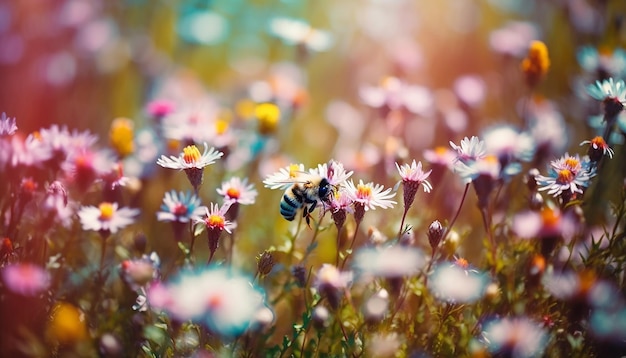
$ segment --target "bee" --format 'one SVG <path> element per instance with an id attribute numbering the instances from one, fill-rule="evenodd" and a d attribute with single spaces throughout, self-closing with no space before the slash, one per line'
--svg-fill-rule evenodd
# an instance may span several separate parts
<path id="1" fill-rule="evenodd" d="M 284 193 L 280 203 L 280 213 L 286 220 L 290 221 L 294 220 L 298 210 L 303 207 L 303 216 L 310 227 L 310 215 L 320 201 L 324 203 L 328 202 L 330 195 L 337 189 L 325 178 L 320 176 L 303 173 L 291 181 L 292 185 L 287 188 Z"/>

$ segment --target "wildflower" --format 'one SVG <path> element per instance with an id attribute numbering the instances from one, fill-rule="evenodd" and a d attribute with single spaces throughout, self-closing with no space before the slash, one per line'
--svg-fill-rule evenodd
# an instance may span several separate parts
<path id="1" fill-rule="evenodd" d="M 490 34 L 489 39 L 490 47 L 495 51 L 506 56 L 519 57 L 523 55 L 528 49 L 528 44 L 539 35 L 538 30 L 535 24 L 529 22 L 515 21 L 509 21 L 505 26 L 494 31 Z"/>
<path id="2" fill-rule="evenodd" d="M 329 325 L 330 321 L 330 314 L 328 310 L 325 306 L 317 305 L 313 310 L 311 319 L 316 329 L 320 330 L 325 328 Z"/>
<path id="3" fill-rule="evenodd" d="M 384 209 L 393 207 L 396 203 L 396 202 L 390 199 L 395 196 L 395 193 L 391 193 L 391 188 L 384 189 L 383 185 L 377 184 L 370 182 L 366 184 L 361 180 L 355 185 L 352 180 L 345 183 L 348 185 L 346 186 L 347 194 L 354 203 L 355 209 L 355 217 L 360 217 L 361 220 L 365 211 L 374 210 L 378 207 L 380 207 Z"/>
<path id="4" fill-rule="evenodd" d="M 303 174 L 305 169 L 303 164 L 290 164 L 289 166 L 279 169 L 279 171 L 268 176 L 263 182 L 266 187 L 272 189 L 279 189 L 284 190 L 288 188 L 293 184 L 293 180 L 299 176 Z"/>
<path id="5" fill-rule="evenodd" d="M 407 84 L 395 77 L 386 77 L 381 82 L 380 86 L 364 86 L 359 89 L 359 94 L 362 101 L 371 107 L 378 108 L 382 108 L 388 111 L 392 111 L 405 109 L 414 114 L 429 115 L 432 111 L 434 102 L 434 98 L 430 91 L 426 88 L 421 86 Z"/>
<path id="6" fill-rule="evenodd" d="M 487 281 L 485 275 L 474 269 L 469 269 L 469 265 L 466 260 L 459 258 L 452 264 L 444 263 L 438 264 L 429 278 L 428 283 L 428 287 L 435 297 L 441 300 L 451 303 L 472 303 L 482 297 L 485 291 Z"/>
<path id="7" fill-rule="evenodd" d="M 587 86 L 587 93 L 593 98 L 602 102 L 604 106 L 605 116 L 605 121 L 610 122 L 624 109 L 624 103 L 626 100 L 626 83 L 621 79 L 616 81 L 612 78 L 610 78 L 601 82 L 597 81 L 592 85 Z"/>
<path id="8" fill-rule="evenodd" d="M 98 231 L 104 236 L 110 233 L 114 234 L 119 230 L 133 223 L 134 221 L 134 217 L 138 215 L 140 211 L 137 209 L 126 208 L 126 207 L 119 208 L 117 203 L 102 202 L 98 207 L 90 206 L 84 206 L 77 212 L 82 225 L 83 230 L 91 230 Z"/>
<path id="9" fill-rule="evenodd" d="M 337 187 L 342 185 L 353 174 L 353 171 L 346 171 L 344 167 L 341 163 L 331 159 L 328 163 L 318 164 L 317 168 L 310 169 L 309 172 L 314 175 L 318 175 L 323 177 L 327 179 L 330 185 Z"/>
<path id="10" fill-rule="evenodd" d="M 387 247 L 369 248 L 363 248 L 357 251 L 354 258 L 353 266 L 358 275 L 368 277 L 401 278 L 417 274 L 423 267 L 426 261 L 423 254 L 419 249 L 413 247 L 385 246 Z"/>
<path id="11" fill-rule="evenodd" d="M 532 87 L 536 86 L 539 82 L 547 73 L 550 66 L 550 62 L 547 45 L 540 41 L 531 42 L 527 57 L 521 62 L 521 69 L 526 77 L 526 81 L 529 86 Z"/>
<path id="12" fill-rule="evenodd" d="M 221 233 L 225 231 L 230 234 L 237 224 L 226 219 L 225 215 L 231 205 L 231 202 L 227 202 L 221 207 L 217 204 L 211 203 L 210 208 L 205 208 L 206 213 L 204 217 L 196 217 L 196 224 L 200 224 L 206 227 L 210 252 L 209 263 L 218 247 Z"/>
<path id="13" fill-rule="evenodd" d="M 69 344 L 84 340 L 88 338 L 88 331 L 84 313 L 77 307 L 70 303 L 62 302 L 57 302 L 52 309 L 52 314 L 47 329 L 48 335 L 55 341 L 61 344 Z"/>
<path id="14" fill-rule="evenodd" d="M 538 324 L 525 317 L 520 317 L 514 318 L 508 317 L 489 322 L 486 324 L 482 335 L 489 351 L 495 354 L 515 358 L 523 358 L 541 356 L 547 342 L 547 338 L 545 330 Z"/>
<path id="15" fill-rule="evenodd" d="M 258 127 L 259 133 L 263 135 L 267 135 L 275 132 L 277 127 L 280 120 L 281 113 L 280 109 L 277 105 L 270 103 L 263 103 L 255 106 L 255 115 L 258 121 Z"/>
<path id="16" fill-rule="evenodd" d="M 456 162 L 461 162 L 465 164 L 469 163 L 485 156 L 486 154 L 485 142 L 481 140 L 475 136 L 470 137 L 472 138 L 465 137 L 460 143 L 460 145 L 457 145 L 451 141 L 449 143 L 453 150 L 457 152 Z"/>
<path id="17" fill-rule="evenodd" d="M 165 193 L 161 207 L 160 206 L 161 211 L 157 212 L 157 220 L 171 222 L 174 230 L 175 238 L 179 241 L 186 222 L 187 223 L 193 218 L 201 215 L 205 212 L 206 208 L 205 206 L 201 206 L 201 201 L 196 195 L 189 192 L 184 193 L 173 190 Z"/>
<path id="18" fill-rule="evenodd" d="M 498 125 L 485 130 L 483 137 L 485 144 L 485 149 L 488 154 L 495 155 L 499 160 L 503 173 L 507 176 L 511 176 L 517 174 L 521 171 L 521 167 L 518 162 L 522 161 L 527 162 L 533 159 L 535 148 L 535 144 L 532 137 L 527 133 L 517 131 L 514 127 L 506 125 Z"/>
<path id="19" fill-rule="evenodd" d="M 94 150 L 87 148 L 78 149 L 69 154 L 67 160 L 62 164 L 62 168 L 68 175 L 70 181 L 74 184 L 82 191 L 86 191 L 97 180 L 110 173 L 112 168 L 114 167 L 115 161 L 111 152 L 103 150 Z"/>
<path id="20" fill-rule="evenodd" d="M 162 118 L 162 135 L 166 138 L 183 142 L 187 144 L 207 142 L 213 143 L 212 138 L 212 133 L 209 129 L 214 126 L 215 119 L 219 116 L 219 107 L 216 101 L 212 98 L 208 96 L 199 97 L 201 98 L 188 100 L 175 111 Z"/>
<path id="21" fill-rule="evenodd" d="M 142 257 L 138 259 L 128 259 L 123 261 L 120 265 L 120 274 L 125 282 L 134 290 L 138 290 L 155 280 L 159 277 L 160 257 L 153 251 L 150 255 L 142 255 Z"/>
<path id="22" fill-rule="evenodd" d="M 14 117 L 12 118 L 7 116 L 5 112 L 4 111 L 0 117 L 0 137 L 5 136 L 12 136 L 16 132 L 18 128 L 16 124 L 16 118 Z"/>
<path id="23" fill-rule="evenodd" d="M 353 213 L 354 211 L 352 207 L 353 201 L 351 197 L 347 193 L 345 190 L 337 190 L 330 197 L 329 205 L 331 211 L 331 215 L 336 226 L 339 230 L 344 224 L 348 213 Z"/>
<path id="24" fill-rule="evenodd" d="M 597 136 L 590 140 L 586 140 L 580 143 L 581 146 L 586 144 L 590 145 L 588 152 L 588 156 L 592 162 L 597 162 L 605 155 L 612 159 L 614 152 L 601 136 Z"/>
<path id="25" fill-rule="evenodd" d="M 134 126 L 132 121 L 126 118 L 120 118 L 113 119 L 109 133 L 109 138 L 111 145 L 116 151 L 121 158 L 123 158 L 133 153 L 134 149 L 133 141 L 134 131 Z"/>
<path id="26" fill-rule="evenodd" d="M 344 292 L 348 287 L 352 280 L 352 272 L 341 272 L 334 266 L 330 264 L 323 264 L 319 270 L 316 277 L 315 286 L 321 295 L 327 298 L 331 307 L 337 309 Z"/>
<path id="27" fill-rule="evenodd" d="M 42 268 L 36 265 L 28 263 L 18 263 L 5 266 L 1 272 L 3 281 L 8 290 L 23 296 L 35 296 L 48 289 L 51 279 L 49 273 Z"/>
<path id="28" fill-rule="evenodd" d="M 476 107 L 483 103 L 487 93 L 487 85 L 481 77 L 476 75 L 465 75 L 456 79 L 453 85 L 454 92 L 461 102 L 471 107 Z"/>
<path id="29" fill-rule="evenodd" d="M 579 64 L 583 70 L 601 80 L 611 77 L 622 78 L 626 75 L 626 50 L 619 48 L 613 50 L 606 48 L 597 48 L 590 46 L 584 46 L 578 49 L 576 56 Z"/>
<path id="30" fill-rule="evenodd" d="M 395 332 L 389 333 L 374 333 L 366 344 L 366 356 L 375 357 L 394 357 L 402 349 L 405 339 Z"/>
<path id="31" fill-rule="evenodd" d="M 206 141 L 204 144 L 204 150 L 202 155 L 195 145 L 190 145 L 184 148 L 182 153 L 180 153 L 179 157 L 161 155 L 161 157 L 157 160 L 157 164 L 163 167 L 173 169 L 184 170 L 196 193 L 203 180 L 203 168 L 213 163 L 218 159 L 223 156 L 222 152 L 218 151 L 213 148 L 209 149 Z"/>
<path id="32" fill-rule="evenodd" d="M 579 156 L 571 156 L 567 153 L 559 159 L 552 161 L 549 169 L 548 176 L 539 175 L 536 178 L 540 186 L 539 191 L 547 191 L 547 193 L 556 197 L 561 197 L 566 203 L 577 194 L 583 194 L 583 191 L 589 184 L 590 179 L 595 175 L 595 169 L 589 167 L 588 157 L 581 160 Z"/>
<path id="33" fill-rule="evenodd" d="M 409 208 L 412 204 L 415 198 L 416 193 L 421 185 L 423 188 L 424 192 L 428 193 L 432 190 L 432 186 L 427 179 L 432 171 L 424 172 L 422 169 L 422 163 L 418 162 L 417 166 L 414 159 L 412 165 L 404 164 L 401 166 L 395 163 L 402 179 L 404 191 L 404 204 L 405 208 Z"/>
<path id="34" fill-rule="evenodd" d="M 223 196 L 225 201 L 229 201 L 234 204 L 249 205 L 254 204 L 258 192 L 254 188 L 254 184 L 248 184 L 247 178 L 241 179 L 238 177 L 232 177 L 227 181 L 223 182 L 221 188 L 216 189 L 218 194 Z"/>
<path id="35" fill-rule="evenodd" d="M 192 321 L 204 325 L 212 331 L 224 337 L 236 337 L 245 332 L 253 321 L 259 309 L 264 307 L 264 296 L 262 291 L 251 284 L 247 277 L 234 272 L 230 268 L 211 267 L 202 270 L 190 271 L 184 271 L 171 281 L 161 285 L 153 286 L 147 290 L 148 301 L 153 309 L 165 311 L 174 320 L 178 322 Z"/>

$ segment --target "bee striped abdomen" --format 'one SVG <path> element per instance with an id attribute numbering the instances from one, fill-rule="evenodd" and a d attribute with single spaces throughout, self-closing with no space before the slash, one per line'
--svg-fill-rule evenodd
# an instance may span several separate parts
<path id="1" fill-rule="evenodd" d="M 302 197 L 292 191 L 290 192 L 286 192 L 283 196 L 282 200 L 280 204 L 280 212 L 283 217 L 287 220 L 291 221 L 294 219 L 298 209 L 302 206 L 303 202 Z"/>

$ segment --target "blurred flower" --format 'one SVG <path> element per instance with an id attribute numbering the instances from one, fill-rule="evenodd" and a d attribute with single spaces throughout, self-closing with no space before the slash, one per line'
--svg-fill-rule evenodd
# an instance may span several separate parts
<path id="1" fill-rule="evenodd" d="M 538 324 L 525 317 L 520 317 L 514 318 L 508 317 L 488 322 L 485 326 L 482 335 L 489 351 L 496 354 L 513 358 L 523 358 L 540 356 L 544 349 L 548 338 L 544 329 Z"/>
<path id="2" fill-rule="evenodd" d="M 367 342 L 366 348 L 367 356 L 374 357 L 396 357 L 397 352 L 401 351 L 403 340 L 395 331 L 391 333 L 377 333 L 373 334 L 371 338 Z"/>
<path id="3" fill-rule="evenodd" d="M 208 128 L 212 128 L 219 115 L 219 106 L 213 98 L 202 93 L 199 98 L 185 99 L 180 100 L 176 110 L 163 117 L 162 122 L 162 131 L 165 138 L 177 140 L 187 143 L 196 143 L 209 142 L 213 144 L 212 131 L 207 131 Z"/>
<path id="4" fill-rule="evenodd" d="M 57 302 L 52 309 L 51 319 L 48 323 L 48 336 L 54 341 L 63 344 L 70 344 L 87 339 L 88 335 L 87 325 L 85 321 L 85 314 L 78 308 L 70 303 L 62 302 Z"/>
<path id="5" fill-rule="evenodd" d="M 267 135 L 275 132 L 277 128 L 280 121 L 281 113 L 280 108 L 276 105 L 272 103 L 263 103 L 257 105 L 254 112 L 256 118 L 258 122 L 258 127 L 259 133 L 263 135 Z"/>
<path id="6" fill-rule="evenodd" d="M 510 21 L 503 27 L 492 32 L 489 37 L 489 41 L 491 48 L 495 51 L 504 55 L 515 57 L 521 56 L 525 52 L 527 51 L 529 42 L 538 37 L 538 31 L 535 24 L 528 22 L 514 21 Z"/>
<path id="7" fill-rule="evenodd" d="M 484 102 L 487 92 L 487 85 L 481 77 L 477 75 L 464 75 L 457 78 L 453 84 L 454 92 L 461 102 L 471 107 L 476 107 Z"/>
<path id="8" fill-rule="evenodd" d="M 123 158 L 133 153 L 134 149 L 133 139 L 134 135 L 134 125 L 132 121 L 126 118 L 120 118 L 113 119 L 109 133 L 109 138 L 111 145 L 116 151 L 121 158 Z"/>
<path id="9" fill-rule="evenodd" d="M 527 162 L 533 159 L 535 148 L 535 144 L 532 137 L 527 133 L 523 132 L 519 132 L 514 127 L 507 125 L 496 125 L 485 130 L 482 136 L 485 143 L 485 149 L 488 154 L 495 155 L 498 159 L 502 168 L 504 176 L 511 176 L 517 174 L 521 171 L 521 167 L 518 162 L 522 161 Z"/>
<path id="10" fill-rule="evenodd" d="M 138 259 L 128 259 L 123 261 L 120 265 L 120 274 L 123 280 L 134 290 L 138 290 L 155 280 L 159 277 L 160 258 L 156 252 L 153 252 L 149 255 L 142 255 L 142 257 Z"/>
<path id="11" fill-rule="evenodd" d="M 358 249 L 355 254 L 353 264 L 354 268 L 358 276 L 373 277 L 399 278 L 416 275 L 423 267 L 426 261 L 422 252 L 418 249 L 413 247 L 395 246 L 385 246 L 387 247 L 365 248 Z"/>
<path id="12" fill-rule="evenodd" d="M 2 115 L 0 117 L 0 137 L 5 136 L 9 136 L 14 135 L 18 128 L 16 124 L 16 118 L 7 117 L 6 113 L 2 111 Z"/>
<path id="13" fill-rule="evenodd" d="M 264 307 L 264 295 L 261 290 L 253 286 L 247 277 L 238 274 L 229 268 L 211 266 L 202 270 L 190 271 L 184 271 L 167 283 L 151 287 L 147 292 L 150 305 L 152 309 L 163 310 L 173 319 L 179 322 L 191 320 L 196 323 L 205 324 L 207 328 L 223 337 L 235 337 L 245 332 L 254 318 L 258 310 Z"/>
<path id="14" fill-rule="evenodd" d="M 612 78 L 610 78 L 601 82 L 597 81 L 592 85 L 587 86 L 587 93 L 593 98 L 603 103 L 605 110 L 605 120 L 609 120 L 619 114 L 624 108 L 624 102 L 626 102 L 626 85 L 624 81 L 620 79 L 616 81 Z"/>
<path id="15" fill-rule="evenodd" d="M 434 165 L 443 166 L 451 169 L 458 153 L 444 146 L 439 146 L 432 149 L 426 149 L 423 153 L 425 160 Z"/>
<path id="16" fill-rule="evenodd" d="M 202 182 L 203 176 L 203 168 L 214 163 L 218 159 L 222 157 L 223 153 L 212 148 L 209 150 L 206 141 L 204 144 L 204 150 L 202 155 L 195 145 L 190 145 L 185 147 L 178 157 L 161 155 L 161 157 L 157 160 L 157 164 L 163 167 L 173 169 L 184 170 L 188 178 L 194 189 L 197 191 Z"/>
<path id="17" fill-rule="evenodd" d="M 564 152 L 567 146 L 568 136 L 563 134 L 567 132 L 567 127 L 563 116 L 555 103 L 539 96 L 533 96 L 530 102 L 525 106 L 520 104 L 520 108 L 524 108 L 528 111 L 529 123 L 529 133 L 532 137 L 535 144 L 535 156 L 536 160 L 541 160 L 544 158 L 549 158 L 555 155 L 559 155 Z"/>
<path id="18" fill-rule="evenodd" d="M 582 69 L 600 80 L 604 80 L 610 77 L 623 78 L 626 74 L 626 51 L 620 47 L 613 50 L 602 48 L 598 49 L 591 46 L 581 46 L 578 50 L 576 55 L 578 62 Z"/>
<path id="19" fill-rule="evenodd" d="M 243 205 L 249 205 L 254 204 L 258 192 L 254 188 L 254 184 L 248 184 L 247 178 L 241 179 L 238 177 L 231 177 L 229 180 L 222 183 L 221 188 L 217 188 L 217 193 L 223 196 L 224 200 Z"/>
<path id="20" fill-rule="evenodd" d="M 25 296 L 35 296 L 46 290 L 50 285 L 51 278 L 48 272 L 42 268 L 36 265 L 28 263 L 18 263 L 8 265 L 2 268 L 1 272 L 4 285 L 12 292 Z"/>
<path id="21" fill-rule="evenodd" d="M 352 272 L 341 272 L 334 266 L 330 264 L 323 264 L 317 273 L 316 280 L 314 285 L 322 296 L 327 298 L 331 307 L 337 309 L 344 292 L 352 281 Z"/>
<path id="22" fill-rule="evenodd" d="M 612 159 L 614 152 L 601 136 L 597 136 L 590 140 L 586 140 L 580 143 L 581 146 L 586 144 L 590 145 L 588 152 L 588 156 L 592 162 L 596 162 L 600 160 L 605 155 Z"/>
<path id="23" fill-rule="evenodd" d="M 529 86 L 532 87 L 536 86 L 539 82 L 547 73 L 550 66 L 550 62 L 547 45 L 540 41 L 531 41 L 527 57 L 521 62 L 521 68 L 526 77 L 526 81 Z"/>
<path id="24" fill-rule="evenodd" d="M 150 102 L 149 102 L 147 106 L 147 110 L 148 114 L 155 118 L 160 119 L 168 115 L 173 112 L 174 112 L 175 108 L 175 104 L 171 101 L 164 99 L 156 99 Z"/>
<path id="25" fill-rule="evenodd" d="M 532 211 L 528 211 L 514 215 L 512 227 L 513 231 L 522 238 L 529 239 L 534 238 L 545 239 L 562 238 L 569 242 L 577 230 L 577 226 L 571 215 L 567 213 L 563 214 L 558 209 L 554 209 L 549 207 L 545 207 L 540 212 Z"/>
<path id="26" fill-rule="evenodd" d="M 458 304 L 465 303 L 471 303 L 482 297 L 485 291 L 487 280 L 485 275 L 474 269 L 469 269 L 467 262 L 463 259 L 459 259 L 454 263 L 441 263 L 436 266 L 428 281 L 428 287 L 435 297 L 446 302 Z"/>
<path id="27" fill-rule="evenodd" d="M 106 150 L 94 150 L 87 148 L 78 149 L 68 155 L 67 160 L 62 164 L 62 168 L 69 178 L 69 181 L 83 191 L 87 190 L 95 181 L 110 173 L 116 162 L 111 152 Z"/>
<path id="28" fill-rule="evenodd" d="M 104 234 L 109 232 L 114 234 L 119 230 L 133 223 L 135 218 L 140 212 L 138 209 L 133 209 L 124 207 L 119 209 L 117 203 L 102 202 L 98 207 L 90 206 L 85 206 L 81 207 L 78 213 L 82 226 L 83 230 L 91 230 L 98 231 Z"/>
<path id="29" fill-rule="evenodd" d="M 265 187 L 272 189 L 279 189 L 284 190 L 288 188 L 293 184 L 293 180 L 304 173 L 305 173 L 305 169 L 303 164 L 290 164 L 289 166 L 279 169 L 279 171 L 270 175 L 265 179 L 263 181 Z"/>
<path id="30" fill-rule="evenodd" d="M 297 19 L 282 17 L 276 17 L 270 20 L 269 29 L 271 34 L 279 38 L 289 45 L 296 45 L 303 46 L 308 50 L 320 52 L 328 50 L 332 45 L 334 41 L 332 35 L 326 31 L 313 28 L 305 21 Z"/>
<path id="31" fill-rule="evenodd" d="M 434 220 L 429 226 L 427 234 L 428 240 L 431 247 L 433 251 L 437 249 L 443 238 L 444 229 L 441 223 L 438 220 Z"/>
<path id="32" fill-rule="evenodd" d="M 457 156 L 456 161 L 462 163 L 467 164 L 480 158 L 484 157 L 486 154 L 485 142 L 481 140 L 475 136 L 470 137 L 472 138 L 465 137 L 460 143 L 460 145 L 457 145 L 451 141 L 449 143 L 452 148 L 457 152 Z"/>
<path id="33" fill-rule="evenodd" d="M 396 110 L 405 109 L 412 113 L 426 116 L 431 113 L 433 108 L 434 99 L 431 93 L 427 88 L 415 85 L 410 85 L 406 84 L 396 77 L 386 77 L 381 82 L 381 86 L 372 86 L 364 85 L 359 90 L 359 95 L 362 101 L 367 105 L 374 108 L 385 108 L 388 110 Z"/>
<path id="34" fill-rule="evenodd" d="M 381 289 L 374 294 L 365 301 L 362 310 L 364 318 L 366 322 L 373 323 L 377 323 L 383 320 L 384 316 L 388 313 L 389 309 L 389 294 L 387 290 Z"/>

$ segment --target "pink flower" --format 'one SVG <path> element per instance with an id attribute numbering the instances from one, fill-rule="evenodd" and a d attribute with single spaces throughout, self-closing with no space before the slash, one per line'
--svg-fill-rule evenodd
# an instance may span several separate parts
<path id="1" fill-rule="evenodd" d="M 50 274 L 41 267 L 28 263 L 17 263 L 5 267 L 2 271 L 2 277 L 5 284 L 8 289 L 13 292 L 25 296 L 34 296 L 46 290 L 50 284 Z"/>

